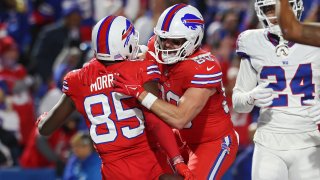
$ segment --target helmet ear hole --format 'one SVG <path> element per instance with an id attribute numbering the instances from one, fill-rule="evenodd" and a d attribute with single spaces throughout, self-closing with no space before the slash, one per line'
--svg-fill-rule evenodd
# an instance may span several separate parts
<path id="1" fill-rule="evenodd" d="M 130 43 L 129 49 L 129 53 L 132 53 L 132 45 Z"/>
<path id="2" fill-rule="evenodd" d="M 122 31 L 122 35 L 125 33 L 125 29 Z"/>
<path id="3" fill-rule="evenodd" d="M 195 41 L 194 45 L 198 45 L 197 44 L 199 40 L 199 36 L 198 35 Z"/>

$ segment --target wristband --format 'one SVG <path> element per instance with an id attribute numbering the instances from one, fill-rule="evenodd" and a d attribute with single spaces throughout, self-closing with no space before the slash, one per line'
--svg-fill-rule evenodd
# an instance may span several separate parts
<path id="1" fill-rule="evenodd" d="M 183 164 L 184 162 L 183 157 L 180 155 L 177 156 L 173 158 L 172 159 L 172 164 L 175 165 L 182 162 Z"/>
<path id="2" fill-rule="evenodd" d="M 150 110 L 150 109 L 153 104 L 158 98 L 154 95 L 151 93 L 147 93 L 147 94 L 143 100 L 142 100 L 141 104 L 145 107 Z"/>

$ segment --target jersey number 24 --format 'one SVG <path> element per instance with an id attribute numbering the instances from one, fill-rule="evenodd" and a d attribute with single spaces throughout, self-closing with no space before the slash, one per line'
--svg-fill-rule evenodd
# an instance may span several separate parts
<path id="1" fill-rule="evenodd" d="M 294 76 L 291 81 L 289 85 L 292 93 L 294 95 L 302 94 L 301 100 L 301 104 L 302 106 L 302 101 L 309 99 L 314 99 L 315 86 L 312 82 L 312 71 L 311 64 L 300 64 L 296 71 Z M 274 76 L 277 81 L 277 82 L 268 84 L 268 88 L 272 88 L 275 91 L 280 92 L 286 89 L 287 87 L 286 79 L 285 75 L 285 71 L 282 67 L 278 66 L 264 66 L 260 74 L 260 79 L 268 79 L 268 76 Z M 279 94 L 278 98 L 273 99 L 273 102 L 271 106 L 275 107 L 279 107 L 288 106 L 288 95 L 286 94 Z"/>

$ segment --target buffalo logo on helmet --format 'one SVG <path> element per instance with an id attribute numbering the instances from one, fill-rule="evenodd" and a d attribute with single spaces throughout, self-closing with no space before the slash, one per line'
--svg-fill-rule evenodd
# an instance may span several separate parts
<path id="1" fill-rule="evenodd" d="M 182 23 L 187 27 L 193 30 L 196 30 L 199 25 L 202 29 L 204 26 L 204 21 L 200 18 L 192 14 L 185 14 L 184 17 L 181 18 Z"/>
<path id="2" fill-rule="evenodd" d="M 126 39 L 125 41 L 124 48 L 127 44 L 128 46 L 128 43 L 132 34 L 134 34 L 134 28 L 130 21 L 128 20 L 126 20 L 126 29 L 122 36 L 122 40 Z"/>

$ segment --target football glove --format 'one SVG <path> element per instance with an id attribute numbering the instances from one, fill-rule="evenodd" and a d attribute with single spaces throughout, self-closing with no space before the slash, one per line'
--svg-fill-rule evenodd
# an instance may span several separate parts
<path id="1" fill-rule="evenodd" d="M 308 118 L 309 116 L 318 126 L 320 123 L 320 101 L 318 100 L 312 99 L 314 100 L 305 100 L 302 102 L 306 105 L 308 105 L 312 106 L 307 109 L 308 114 Z"/>
<path id="2" fill-rule="evenodd" d="M 130 78 L 130 77 L 119 74 L 116 74 L 115 73 L 113 83 L 115 92 L 116 91 L 122 93 L 129 96 L 134 96 L 132 97 L 138 98 L 140 95 L 144 90 L 142 83 L 141 82 L 140 83 L 138 78 Z"/>
<path id="3" fill-rule="evenodd" d="M 90 86 L 90 85 L 95 83 L 98 74 L 99 75 L 109 74 L 111 72 L 107 72 L 105 69 L 99 68 L 90 64 L 91 60 L 89 63 L 86 63 L 83 65 L 81 73 L 78 73 L 79 78 L 83 85 L 86 86 Z"/>
<path id="4" fill-rule="evenodd" d="M 184 177 L 184 180 L 194 180 L 195 178 L 193 174 L 186 164 L 185 164 L 183 159 L 181 155 L 180 155 L 176 157 L 174 157 L 172 161 L 176 171 L 178 174 Z"/>
<path id="5" fill-rule="evenodd" d="M 95 74 L 96 71 L 94 67 L 90 67 L 89 69 L 89 63 L 86 63 L 84 64 L 82 69 L 83 69 L 82 73 L 77 74 L 79 75 L 79 78 L 81 82 L 82 82 L 84 86 L 90 86 L 93 82 L 94 84 L 94 80 L 93 78 Z"/>
<path id="6" fill-rule="evenodd" d="M 273 89 L 271 88 L 265 88 L 270 84 L 268 83 L 262 83 L 257 86 L 249 92 L 249 99 L 248 104 L 257 106 L 258 107 L 262 108 L 270 106 L 272 103 L 274 98 L 273 93 Z"/>

